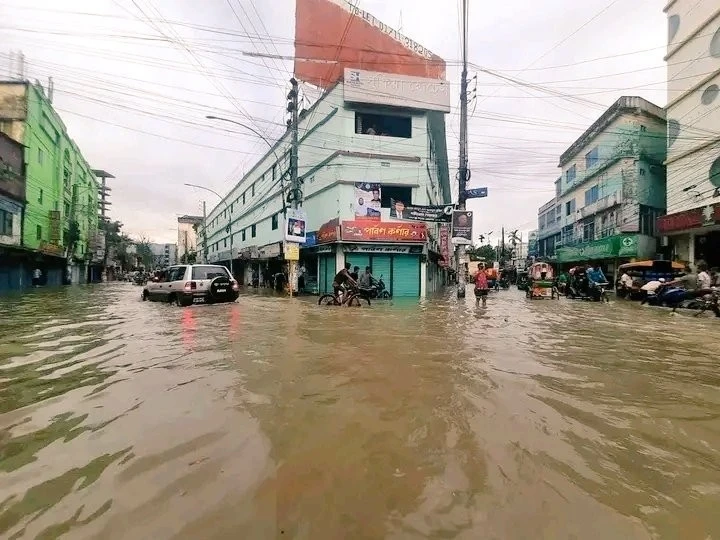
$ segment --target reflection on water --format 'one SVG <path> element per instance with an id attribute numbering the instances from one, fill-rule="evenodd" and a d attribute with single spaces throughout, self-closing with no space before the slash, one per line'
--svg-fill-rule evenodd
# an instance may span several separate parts
<path id="1" fill-rule="evenodd" d="M 249 295 L 230 305 L 183 308 L 139 302 L 139 288 L 117 284 L 41 291 L 0 302 L 0 537 L 17 538 L 406 538 L 720 538 L 720 350 L 714 337 L 719 322 L 712 318 L 696 319 L 620 302 L 606 305 L 566 301 L 527 301 L 515 290 L 491 295 L 487 309 L 475 308 L 471 294 L 462 305 L 452 296 L 415 303 L 378 304 L 368 309 L 319 308 L 311 301 Z"/>

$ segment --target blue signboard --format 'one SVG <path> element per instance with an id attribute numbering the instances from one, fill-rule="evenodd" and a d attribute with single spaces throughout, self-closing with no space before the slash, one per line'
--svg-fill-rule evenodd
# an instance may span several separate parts
<path id="1" fill-rule="evenodd" d="M 305 242 L 301 244 L 301 248 L 307 248 L 315 246 L 317 243 L 317 231 L 313 231 L 315 232 L 307 232 L 306 235 L 306 240 Z"/>
<path id="2" fill-rule="evenodd" d="M 465 191 L 465 195 L 467 199 L 476 198 L 482 198 L 488 196 L 488 187 L 482 187 L 480 188 L 469 189 Z"/>

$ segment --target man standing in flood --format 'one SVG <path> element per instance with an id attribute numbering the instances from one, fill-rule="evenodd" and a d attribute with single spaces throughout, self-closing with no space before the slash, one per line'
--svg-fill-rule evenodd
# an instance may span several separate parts
<path id="1" fill-rule="evenodd" d="M 479 306 L 481 301 L 484 308 L 486 305 L 486 301 L 488 293 L 488 282 L 483 263 L 479 263 L 477 272 L 474 279 L 475 287 L 474 291 L 476 299 L 476 306 Z"/>

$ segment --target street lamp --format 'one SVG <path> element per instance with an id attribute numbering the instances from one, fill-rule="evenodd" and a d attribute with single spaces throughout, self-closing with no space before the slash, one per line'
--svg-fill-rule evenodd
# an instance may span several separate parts
<path id="1" fill-rule="evenodd" d="M 224 203 L 228 216 L 228 223 L 226 230 L 230 237 L 230 266 L 231 274 L 234 276 L 233 243 L 233 236 L 231 231 L 232 219 L 232 213 L 226 200 L 217 192 L 207 187 L 190 183 L 184 183 L 184 185 L 204 190 L 214 194 Z M 204 227 L 207 228 L 206 217 L 205 219 Z M 207 244 L 205 248 L 207 251 Z"/>

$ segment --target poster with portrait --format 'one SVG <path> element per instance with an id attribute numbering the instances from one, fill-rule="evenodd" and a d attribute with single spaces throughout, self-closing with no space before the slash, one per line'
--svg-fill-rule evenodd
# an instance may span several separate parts
<path id="1" fill-rule="evenodd" d="M 307 216 L 301 209 L 288 209 L 287 212 L 285 232 L 285 239 L 289 242 L 304 243 L 306 240 L 306 226 Z"/>
<path id="2" fill-rule="evenodd" d="M 361 220 L 380 221 L 381 217 L 380 211 L 381 207 L 381 186 L 379 183 L 359 182 L 355 184 L 355 196 L 354 207 L 356 220 Z"/>
<path id="3" fill-rule="evenodd" d="M 391 198 L 390 217 L 394 219 L 402 220 L 419 221 L 447 223 L 451 221 L 451 216 L 454 208 L 453 205 L 429 205 L 423 206 L 413 205 L 409 205 L 402 201 Z"/>
<path id="4" fill-rule="evenodd" d="M 473 211 L 457 210 L 452 213 L 452 235 L 451 242 L 455 245 L 467 245 L 472 244 L 472 231 Z"/>

